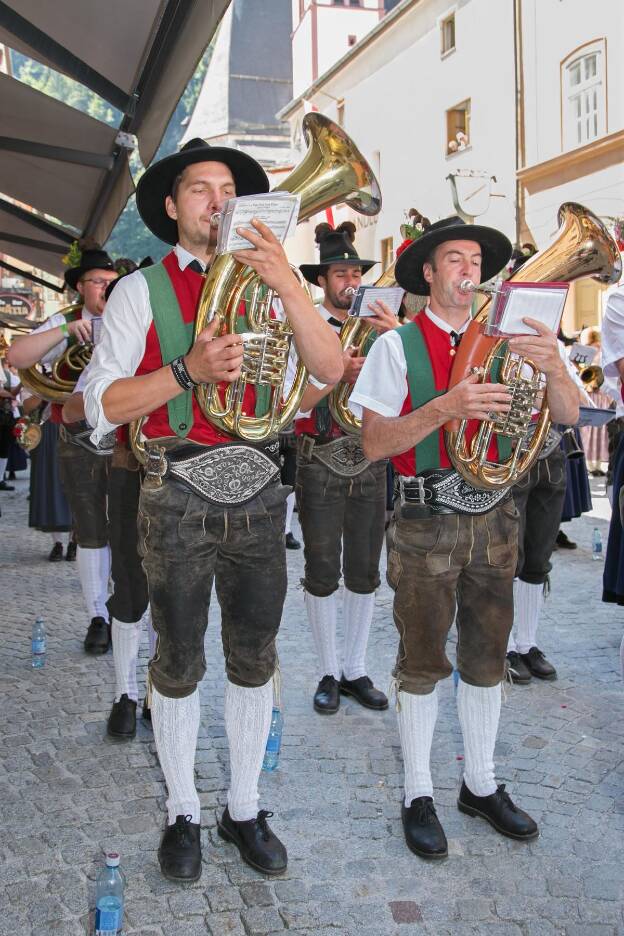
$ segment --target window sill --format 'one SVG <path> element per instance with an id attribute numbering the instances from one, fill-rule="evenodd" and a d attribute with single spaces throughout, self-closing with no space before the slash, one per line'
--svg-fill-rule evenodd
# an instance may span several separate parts
<path id="1" fill-rule="evenodd" d="M 449 57 L 456 52 L 456 48 L 454 45 L 453 47 L 447 50 L 440 53 L 440 59 L 443 60 Z"/>
<path id="2" fill-rule="evenodd" d="M 467 146 L 460 150 L 453 152 L 446 152 L 446 159 L 451 159 L 461 155 L 471 150 L 472 148 L 471 144 L 468 144 Z"/>

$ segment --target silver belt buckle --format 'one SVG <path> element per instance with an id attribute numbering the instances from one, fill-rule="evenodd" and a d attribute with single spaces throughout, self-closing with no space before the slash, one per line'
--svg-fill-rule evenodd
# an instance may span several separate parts
<path id="1" fill-rule="evenodd" d="M 422 476 L 410 477 L 400 476 L 399 488 L 400 492 L 400 500 L 401 506 L 413 505 L 426 506 L 426 493 L 424 479 Z M 407 483 L 411 485 L 416 484 L 417 490 L 417 499 L 410 497 L 408 501 L 406 497 L 405 491 Z"/>

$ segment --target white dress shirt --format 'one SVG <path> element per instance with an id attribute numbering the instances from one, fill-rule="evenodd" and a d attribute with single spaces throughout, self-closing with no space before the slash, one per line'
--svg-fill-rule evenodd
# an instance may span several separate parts
<path id="1" fill-rule="evenodd" d="M 65 336 L 59 343 L 52 348 L 40 359 L 40 363 L 45 365 L 52 364 L 57 357 L 64 353 L 68 346 L 68 340 Z M 65 316 L 61 313 L 54 313 L 40 326 L 31 332 L 31 334 L 39 334 L 61 325 L 66 322 Z M 83 307 L 81 318 L 85 321 L 91 321 L 95 316 L 87 309 Z"/>
<path id="2" fill-rule="evenodd" d="M 624 404 L 622 400 L 621 389 L 622 384 L 617 366 L 617 362 L 624 357 L 624 286 L 621 286 L 610 295 L 602 322 L 601 335 L 601 343 L 602 363 L 605 379 L 605 383 L 601 389 L 613 398 L 616 402 L 616 413 L 617 417 L 624 416 Z"/>
<path id="3" fill-rule="evenodd" d="M 94 429 L 91 438 L 96 445 L 103 436 L 117 428 L 118 424 L 112 423 L 105 416 L 102 405 L 102 397 L 109 386 L 116 380 L 133 376 L 145 355 L 146 337 L 153 320 L 147 283 L 142 272 L 138 270 L 120 279 L 107 303 L 101 336 L 95 348 L 83 388 L 86 419 Z M 177 244 L 174 249 L 180 269 L 184 270 L 193 260 L 197 260 L 205 271 L 205 263 Z"/>
<path id="4" fill-rule="evenodd" d="M 286 398 L 294 382 L 299 359 L 294 338 L 291 345 L 283 391 L 283 396 Z M 318 310 L 324 320 L 327 321 L 334 316 L 322 304 L 318 306 Z M 310 384 L 318 389 L 323 389 L 327 385 L 320 382 L 310 374 L 308 378 Z M 301 410 L 296 413 L 295 419 L 306 418 L 311 414 L 312 410 L 304 411 Z M 337 326 L 331 325 L 338 334 L 341 329 Z"/>

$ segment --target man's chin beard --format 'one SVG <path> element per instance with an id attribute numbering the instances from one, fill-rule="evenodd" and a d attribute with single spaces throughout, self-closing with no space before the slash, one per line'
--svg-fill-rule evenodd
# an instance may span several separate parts
<path id="1" fill-rule="evenodd" d="M 351 307 L 352 301 L 352 297 L 346 297 L 334 296 L 331 300 L 334 307 L 343 310 L 347 310 Z"/>

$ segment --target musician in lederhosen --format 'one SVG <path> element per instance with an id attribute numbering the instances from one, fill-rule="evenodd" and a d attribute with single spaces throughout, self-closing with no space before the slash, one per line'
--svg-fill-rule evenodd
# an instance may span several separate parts
<path id="1" fill-rule="evenodd" d="M 258 809 L 258 782 L 271 719 L 277 635 L 286 588 L 284 501 L 289 489 L 280 486 L 277 438 L 262 445 L 243 444 L 215 427 L 201 412 L 192 389 L 199 383 L 218 384 L 221 389 L 239 377 L 243 360 L 243 338 L 238 334 L 215 335 L 221 323 L 216 318 L 193 340 L 193 328 L 206 269 L 213 261 L 217 232 L 210 220 L 229 197 L 267 192 L 268 180 L 259 163 L 237 149 L 209 146 L 198 139 L 147 169 L 137 188 L 137 208 L 152 233 L 176 247 L 160 263 L 124 278 L 114 291 L 85 390 L 85 410 L 96 440 L 113 428 L 143 416 L 147 464 L 139 504 L 139 540 L 158 645 L 149 666 L 152 683 L 152 724 L 159 758 L 168 789 L 167 819 L 158 854 L 162 874 L 176 881 L 196 880 L 201 874 L 200 803 L 194 780 L 194 763 L 200 715 L 198 684 L 205 672 L 204 638 L 213 579 L 221 607 L 222 637 L 226 668 L 225 723 L 230 755 L 230 782 L 226 807 L 218 823 L 219 834 L 236 845 L 245 861 L 266 874 L 282 873 L 287 863 L 286 849 L 267 824 L 270 813 Z M 267 286 L 276 290 L 291 325 L 304 363 L 320 380 L 337 380 L 341 372 L 340 346 L 330 328 L 317 315 L 293 274 L 280 244 L 268 227 L 257 220 L 246 234 L 251 249 L 234 253 L 234 258 L 253 267 Z M 258 415 L 259 394 L 248 384 L 244 399 L 244 412 Z"/>
<path id="2" fill-rule="evenodd" d="M 468 277 L 475 285 L 497 273 L 509 259 L 512 244 L 498 231 L 451 218 L 436 223 L 400 256 L 394 272 L 398 283 L 409 292 L 430 297 L 427 307 L 410 323 L 377 339 L 369 354 L 350 399 L 363 407 L 363 447 L 369 459 L 391 457 L 399 478 L 399 491 L 389 535 L 388 579 L 395 589 L 394 616 L 400 639 L 395 671 L 398 719 L 405 773 L 405 797 L 401 811 L 407 846 L 423 858 L 442 858 L 448 853 L 446 838 L 434 808 L 430 754 L 438 707 L 436 685 L 454 669 L 446 655 L 447 636 L 457 611 L 458 714 L 464 741 L 464 777 L 457 807 L 468 815 L 484 817 L 498 832 L 522 841 L 538 836 L 537 824 L 513 803 L 504 786 L 496 784 L 493 757 L 500 713 L 507 641 L 513 618 L 513 582 L 517 557 L 517 512 L 508 490 L 476 490 L 452 469 L 442 427 L 451 419 L 468 419 L 468 439 L 491 413 L 509 411 L 510 389 L 501 383 L 481 383 L 474 373 L 448 391 L 455 349 L 470 320 L 472 293 L 459 288 Z M 532 359 L 546 376 L 552 417 L 567 424 L 578 420 L 578 393 L 560 358 L 555 335 L 534 319 L 524 319 L 538 334 L 511 339 L 509 349 Z M 488 455 L 489 462 L 510 456 L 500 448 L 505 441 L 494 437 Z"/>
<path id="3" fill-rule="evenodd" d="M 51 420 L 59 426 L 58 460 L 61 483 L 71 511 L 77 545 L 77 564 L 82 591 L 90 623 L 84 641 L 85 652 L 96 655 L 106 653 L 110 645 L 110 627 L 107 606 L 111 559 L 108 539 L 107 494 L 110 453 L 105 444 L 98 453 L 89 441 L 83 425 L 78 433 L 69 432 L 61 416 L 62 404 L 54 403 L 51 407 Z M 77 264 L 66 270 L 65 284 L 81 296 L 82 306 L 70 314 L 56 313 L 31 334 L 15 340 L 9 353 L 11 362 L 22 369 L 37 363 L 49 364 L 66 351 L 69 341 L 91 342 L 93 337 L 92 323 L 103 315 L 106 303 L 105 290 L 109 283 L 117 278 L 110 255 L 91 244 L 83 249 Z"/>
<path id="4" fill-rule="evenodd" d="M 386 460 L 370 464 L 364 457 L 358 436 L 348 435 L 333 418 L 327 402 L 333 387 L 310 380 L 294 425 L 298 441 L 296 491 L 299 520 L 303 534 L 305 566 L 305 606 L 318 658 L 318 684 L 313 700 L 314 709 L 322 715 L 338 712 L 341 693 L 350 695 L 367 708 L 380 710 L 388 707 L 386 694 L 375 688 L 366 670 L 366 652 L 375 603 L 375 592 L 380 583 L 379 559 L 384 537 L 386 484 Z M 360 258 L 354 246 L 355 225 L 347 221 L 334 230 L 326 223 L 316 228 L 320 263 L 300 266 L 305 279 L 323 289 L 323 299 L 319 309 L 320 316 L 339 334 L 362 277 L 376 262 Z M 355 348 L 343 351 L 343 382 L 354 383 L 365 359 L 355 356 Z M 339 609 L 338 592 L 342 570 L 344 577 L 344 596 L 342 606 L 344 637 L 342 660 L 338 656 L 336 634 Z M 375 319 L 367 319 L 381 331 L 398 325 L 396 319 L 387 308 L 379 308 Z"/>

